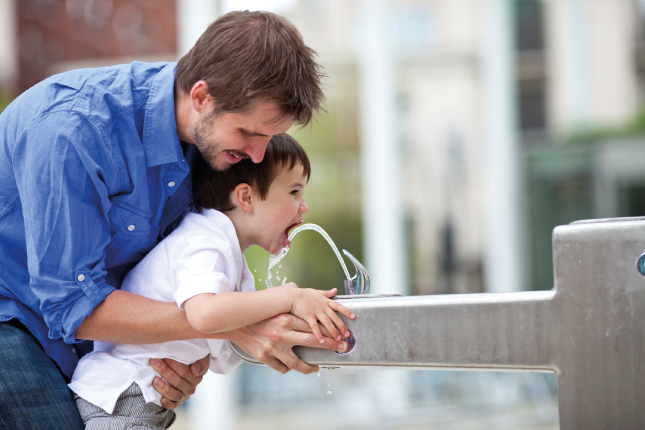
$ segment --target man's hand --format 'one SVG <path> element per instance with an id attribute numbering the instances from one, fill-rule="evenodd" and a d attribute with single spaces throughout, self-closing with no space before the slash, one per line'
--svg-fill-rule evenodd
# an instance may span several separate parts
<path id="1" fill-rule="evenodd" d="M 261 361 L 282 374 L 286 373 L 292 369 L 300 373 L 307 374 L 319 371 L 318 367 L 309 365 L 298 358 L 292 350 L 295 345 L 321 348 L 341 352 L 346 350 L 347 346 L 346 342 L 333 340 L 327 331 L 323 330 L 324 343 L 319 343 L 306 322 L 291 314 L 281 314 L 263 321 L 229 332 L 228 338 L 252 356 Z"/>
<path id="2" fill-rule="evenodd" d="M 158 393 L 162 395 L 161 404 L 165 409 L 175 409 L 192 395 L 195 391 L 196 386 L 201 382 L 204 374 L 208 371 L 210 356 L 207 356 L 189 366 L 180 363 L 171 359 L 151 359 L 150 364 L 162 377 L 155 377 L 153 381 L 153 386 Z"/>

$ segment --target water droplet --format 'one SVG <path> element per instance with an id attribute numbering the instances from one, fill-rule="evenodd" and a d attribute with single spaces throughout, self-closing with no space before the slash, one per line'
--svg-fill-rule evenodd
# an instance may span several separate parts
<path id="1" fill-rule="evenodd" d="M 259 281 L 262 282 L 262 279 L 260 277 Z"/>
<path id="2" fill-rule="evenodd" d="M 254 269 L 254 272 L 257 272 L 257 269 Z"/>
<path id="3" fill-rule="evenodd" d="M 319 373 L 316 375 L 319 377 L 322 375 Z"/>
<path id="4" fill-rule="evenodd" d="M 282 265 L 279 265 L 279 268 L 282 268 Z"/>
<path id="5" fill-rule="evenodd" d="M 333 393 L 331 391 L 327 391 L 327 394 L 330 395 Z"/>
<path id="6" fill-rule="evenodd" d="M 283 282 L 282 280 L 282 285 L 285 285 L 287 281 L 287 277 L 284 277 Z"/>

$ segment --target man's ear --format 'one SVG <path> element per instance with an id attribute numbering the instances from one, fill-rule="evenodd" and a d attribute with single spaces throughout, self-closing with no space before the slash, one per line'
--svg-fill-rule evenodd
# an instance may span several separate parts
<path id="1" fill-rule="evenodd" d="M 237 185 L 233 192 L 233 200 L 236 205 L 246 212 L 253 213 L 254 209 L 255 195 L 253 188 L 248 184 L 242 183 Z"/>
<path id="2" fill-rule="evenodd" d="M 208 91 L 208 85 L 205 81 L 201 80 L 195 83 L 192 88 L 190 94 L 190 98 L 193 109 L 200 113 L 208 112 L 214 108 L 214 100 L 211 96 Z"/>

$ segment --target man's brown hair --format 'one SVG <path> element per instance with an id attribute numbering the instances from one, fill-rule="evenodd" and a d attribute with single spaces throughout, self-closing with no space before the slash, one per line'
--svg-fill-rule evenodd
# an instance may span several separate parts
<path id="1" fill-rule="evenodd" d="M 224 171 L 213 170 L 199 154 L 196 159 L 193 171 L 193 198 L 196 209 L 214 209 L 224 212 L 236 208 L 231 199 L 231 193 L 238 184 L 245 183 L 251 185 L 262 200 L 266 199 L 271 184 L 283 169 L 292 169 L 298 164 L 302 165 L 304 176 L 309 179 L 311 172 L 310 164 L 307 154 L 294 138 L 286 134 L 280 134 L 272 137 L 268 144 L 263 160 L 259 164 L 245 158 Z"/>
<path id="2" fill-rule="evenodd" d="M 216 100 L 215 113 L 240 112 L 250 108 L 254 103 L 265 98 L 279 104 L 284 116 L 293 117 L 298 124 L 307 125 L 324 100 L 321 81 L 324 76 L 322 68 L 315 60 L 316 52 L 304 44 L 302 36 L 291 22 L 275 14 L 262 11 L 237 11 L 226 14 L 214 21 L 202 35 L 191 50 L 179 60 L 176 69 L 176 87 L 188 95 L 194 84 L 201 80 L 207 82 L 209 94 Z"/>

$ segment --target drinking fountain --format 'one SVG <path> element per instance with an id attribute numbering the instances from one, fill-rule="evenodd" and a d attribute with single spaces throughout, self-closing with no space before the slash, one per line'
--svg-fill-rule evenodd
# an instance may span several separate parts
<path id="1" fill-rule="evenodd" d="M 343 254 L 352 262 L 356 269 L 356 275 L 353 277 L 344 281 L 345 290 L 347 296 L 356 295 L 364 295 L 369 294 L 370 284 L 369 274 L 362 264 L 351 254 L 347 251 L 343 249 Z"/>
<path id="2" fill-rule="evenodd" d="M 554 372 L 558 380 L 560 426 L 562 430 L 645 429 L 645 217 L 578 221 L 555 229 L 553 236 L 554 287 L 547 291 L 417 296 L 369 295 L 369 275 L 359 261 L 344 252 L 356 267 L 357 275 L 346 282 L 346 295 L 336 299 L 356 314 L 356 320 L 343 319 L 354 336 L 352 349 L 342 354 L 315 348 L 295 347 L 294 352 L 305 362 L 323 367 L 409 368 L 443 370 Z M 233 350 L 245 361 L 262 364 L 232 343 Z"/>

